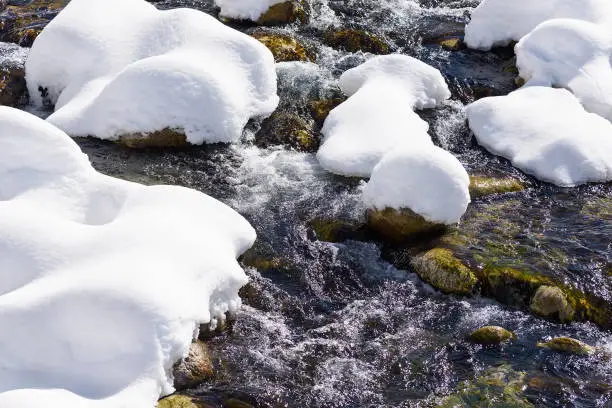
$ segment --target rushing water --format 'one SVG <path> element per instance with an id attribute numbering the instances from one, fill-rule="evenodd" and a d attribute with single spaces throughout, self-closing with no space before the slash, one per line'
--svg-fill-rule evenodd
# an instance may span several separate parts
<path id="1" fill-rule="evenodd" d="M 278 148 L 260 149 L 252 146 L 252 129 L 237 146 L 204 146 L 172 151 L 132 151 L 113 144 L 87 139 L 78 141 L 100 172 L 140 182 L 178 184 L 201 190 L 225 202 L 245 216 L 257 230 L 258 240 L 250 256 L 269 262 L 246 268 L 253 282 L 242 292 L 245 304 L 227 331 L 209 340 L 217 369 L 215 380 L 191 391 L 212 407 L 228 406 L 227 399 L 236 398 L 258 407 L 431 407 L 469 382 L 491 401 L 472 401 L 472 406 L 517 407 L 525 401 L 538 407 L 612 407 L 612 362 L 602 354 L 584 357 L 556 353 L 534 346 L 541 339 L 565 334 L 612 352 L 612 334 L 587 323 L 555 324 L 484 298 L 463 298 L 441 294 L 419 280 L 410 270 L 400 270 L 383 260 L 379 243 L 348 241 L 338 244 L 319 242 L 308 225 L 312 218 L 338 218 L 363 222 L 364 212 L 360 199 L 363 182 L 336 177 L 319 168 L 314 155 Z M 319 56 L 317 64 L 283 63 L 278 66 L 281 107 L 298 112 L 312 95 L 329 96 L 338 92 L 337 78 L 343 71 L 364 61 L 369 56 L 333 50 L 321 43 L 322 31 L 329 26 L 367 29 L 387 40 L 393 51 L 415 56 L 441 69 L 453 91 L 453 99 L 440 109 L 420 113 L 430 124 L 434 141 L 457 155 L 469 171 L 515 176 L 528 183 L 528 191 L 474 202 L 466 215 L 467 220 L 494 211 L 499 225 L 479 224 L 481 241 L 465 251 L 478 252 L 486 242 L 498 242 L 515 250 L 504 253 L 508 260 L 563 280 L 611 300 L 612 185 L 594 185 L 567 190 L 546 185 L 513 169 L 507 161 L 492 156 L 476 145 L 465 123 L 463 107 L 482 86 L 502 95 L 515 86 L 508 52 L 447 51 L 427 39 L 460 33 L 476 0 L 310 0 L 313 17 L 309 26 L 284 28 L 315 47 Z M 501 347 L 481 347 L 465 340 L 470 331 L 487 324 L 502 325 L 516 333 L 519 339 Z M 159 8 L 193 7 L 215 15 L 211 0 L 166 0 L 155 2 Z M 521 397 L 511 399 L 515 382 Z"/>

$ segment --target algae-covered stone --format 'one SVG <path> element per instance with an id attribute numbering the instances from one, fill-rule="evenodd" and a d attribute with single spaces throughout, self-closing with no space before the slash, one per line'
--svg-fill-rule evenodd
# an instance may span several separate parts
<path id="1" fill-rule="evenodd" d="M 196 403 L 195 399 L 191 397 L 183 395 L 172 395 L 163 399 L 158 402 L 157 408 L 203 408 L 202 405 Z"/>
<path id="2" fill-rule="evenodd" d="M 123 135 L 119 137 L 119 143 L 124 146 L 131 148 L 149 148 L 178 147 L 187 145 L 187 140 L 185 135 L 182 131 L 166 128 L 162 130 L 149 133 L 143 133 Z"/>
<path id="3" fill-rule="evenodd" d="M 69 0 L 34 0 L 26 2 L 10 2 L 6 9 L 0 16 L 0 41 L 16 43 L 25 47 L 30 47 L 38 35 L 43 29 L 69 2 Z"/>
<path id="4" fill-rule="evenodd" d="M 530 308 L 533 312 L 541 316 L 555 318 L 563 322 L 572 321 L 574 317 L 575 311 L 571 304 L 569 302 L 564 292 L 560 288 L 544 285 L 539 287 L 531 301 Z"/>
<path id="5" fill-rule="evenodd" d="M 317 239 L 321 241 L 336 243 L 345 241 L 348 239 L 355 239 L 361 235 L 363 231 L 363 225 L 353 221 L 348 221 L 332 219 L 316 218 L 309 221 L 308 225 L 315 233 Z"/>
<path id="6" fill-rule="evenodd" d="M 287 112 L 275 112 L 268 118 L 263 121 L 260 129 L 255 137 L 255 144 L 260 147 L 266 147 L 276 145 L 283 145 L 288 146 L 300 151 L 311 152 L 316 151 L 319 145 L 319 139 L 315 136 L 312 124 L 295 114 Z"/>
<path id="7" fill-rule="evenodd" d="M 28 100 L 28 94 L 25 77 L 25 71 L 23 67 L 16 67 L 9 66 L 5 67 L 0 67 L 0 105 L 14 107 L 18 107 L 26 105 Z"/>
<path id="8" fill-rule="evenodd" d="M 477 198 L 494 194 L 500 194 L 521 191 L 525 189 L 525 185 L 519 180 L 508 177 L 499 178 L 482 176 L 470 176 L 470 196 L 473 198 Z"/>
<path id="9" fill-rule="evenodd" d="M 213 366 L 206 344 L 200 341 L 197 341 L 191 344 L 188 355 L 174 366 L 173 372 L 174 378 L 174 386 L 178 391 L 193 387 L 213 377 L 214 373 Z"/>
<path id="10" fill-rule="evenodd" d="M 291 0 L 273 5 L 258 19 L 257 23 L 261 25 L 278 25 L 294 23 L 298 21 L 304 24 L 308 22 L 308 14 L 303 1 L 299 0 Z"/>
<path id="11" fill-rule="evenodd" d="M 474 273 L 457 258 L 454 255 L 449 249 L 439 248 L 435 248 L 423 254 L 417 256 L 412 259 L 411 264 L 417 274 L 425 281 L 434 287 L 446 293 L 450 293 L 464 295 L 469 295 L 473 292 L 478 280 Z"/>
<path id="12" fill-rule="evenodd" d="M 364 30 L 348 29 L 332 31 L 325 32 L 324 40 L 326 44 L 334 48 L 339 48 L 349 52 L 356 52 L 360 51 L 375 54 L 388 54 L 390 51 L 389 47 L 382 39 L 375 35 Z"/>
<path id="13" fill-rule="evenodd" d="M 483 295 L 491 297 L 505 304 L 521 307 L 528 307 L 532 298 L 540 286 L 553 284 L 551 280 L 544 276 L 530 272 L 507 267 L 498 267 L 487 265 L 478 273 L 482 286 Z"/>
<path id="14" fill-rule="evenodd" d="M 332 110 L 346 100 L 345 98 L 332 98 L 330 99 L 326 99 L 314 100 L 309 103 L 310 112 L 313 118 L 317 123 L 317 124 L 322 125 L 329 114 Z"/>
<path id="15" fill-rule="evenodd" d="M 308 52 L 306 48 L 292 36 L 284 34 L 263 32 L 258 31 L 251 34 L 251 35 L 266 46 L 272 53 L 276 62 L 299 61 L 315 61 L 315 56 Z"/>
<path id="16" fill-rule="evenodd" d="M 513 333 L 502 327 L 498 326 L 485 326 L 478 329 L 470 334 L 470 340 L 475 343 L 485 345 L 494 345 L 506 342 L 515 339 L 516 337 Z"/>
<path id="17" fill-rule="evenodd" d="M 432 236 L 441 234 L 446 230 L 446 226 L 442 224 L 433 223 L 426 220 L 421 216 L 408 209 L 397 210 L 389 208 L 382 210 L 368 209 L 367 216 L 368 227 L 377 235 L 390 244 L 396 244 L 419 237 Z"/>
<path id="18" fill-rule="evenodd" d="M 567 337 L 558 337 L 546 342 L 537 343 L 537 347 L 547 348 L 555 351 L 564 352 L 568 353 L 582 355 L 595 353 L 596 349 L 595 348 L 587 344 L 575 339 Z"/>
<path id="19" fill-rule="evenodd" d="M 465 48 L 465 45 L 461 39 L 462 38 L 456 37 L 453 37 L 449 38 L 442 38 L 437 41 L 438 44 L 443 48 L 450 51 L 456 51 Z"/>

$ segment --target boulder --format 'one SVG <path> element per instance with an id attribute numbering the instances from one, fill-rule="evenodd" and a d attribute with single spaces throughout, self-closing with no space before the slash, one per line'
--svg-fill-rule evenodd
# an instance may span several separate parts
<path id="1" fill-rule="evenodd" d="M 312 124 L 295 114 L 287 112 L 275 112 L 268 118 L 263 121 L 260 129 L 255 136 L 255 144 L 260 147 L 264 148 L 269 146 L 280 145 L 288 146 L 300 151 L 311 152 L 316 151 L 319 145 L 319 138 L 315 136 Z"/>
<path id="2" fill-rule="evenodd" d="M 516 339 L 516 335 L 502 327 L 496 326 L 485 326 L 478 329 L 472 333 L 469 337 L 471 341 L 478 344 L 487 345 L 494 345 L 503 343 L 512 340 Z"/>
<path id="3" fill-rule="evenodd" d="M 313 61 L 317 58 L 307 51 L 305 47 L 293 37 L 289 35 L 276 33 L 271 33 L 260 31 L 256 31 L 250 35 L 264 44 L 272 53 L 276 62 L 301 61 Z"/>
<path id="4" fill-rule="evenodd" d="M 196 386 L 208 379 L 212 378 L 214 374 L 213 367 L 206 344 L 200 341 L 197 341 L 191 344 L 188 355 L 174 366 L 173 370 L 174 380 L 174 388 L 179 391 Z"/>
<path id="5" fill-rule="evenodd" d="M 425 281 L 442 292 L 463 295 L 468 295 L 474 292 L 478 280 L 474 273 L 457 258 L 454 255 L 451 250 L 442 248 L 435 248 L 417 256 L 412 259 L 411 264 L 417 274 Z"/>
<path id="6" fill-rule="evenodd" d="M 575 312 L 574 308 L 569 302 L 564 292 L 558 287 L 543 285 L 538 288 L 530 303 L 530 309 L 535 313 L 541 316 L 553 318 L 563 322 L 568 322 L 573 320 Z"/>
<path id="7" fill-rule="evenodd" d="M 477 198 L 495 194 L 499 194 L 522 191 L 527 187 L 519 180 L 508 177 L 499 178 L 482 176 L 470 176 L 470 196 L 473 198 Z"/>
<path id="8" fill-rule="evenodd" d="M 305 8 L 303 1 L 299 0 L 290 0 L 280 3 L 278 3 L 272 6 L 262 15 L 258 19 L 257 23 L 261 25 L 280 25 L 300 22 L 305 24 L 308 20 L 308 14 Z"/>
<path id="9" fill-rule="evenodd" d="M 309 102 L 309 107 L 311 115 L 317 124 L 317 125 L 322 126 L 325 120 L 331 111 L 347 99 L 345 98 L 332 98 L 328 99 L 321 99 L 313 100 Z"/>
<path id="10" fill-rule="evenodd" d="M 0 105 L 15 107 L 18 107 L 26 105 L 28 100 L 28 94 L 25 77 L 25 72 L 23 67 L 17 67 L 10 66 L 6 67 L 0 67 Z"/>
<path id="11" fill-rule="evenodd" d="M 324 42 L 331 47 L 334 48 L 342 49 L 349 52 L 359 52 L 359 51 L 382 55 L 389 54 L 390 50 L 388 45 L 383 40 L 377 36 L 364 30 L 350 29 L 344 29 L 342 30 L 331 30 L 326 32 L 324 36 Z"/>
<path id="12" fill-rule="evenodd" d="M 206 406 L 198 403 L 194 398 L 184 395 L 172 395 L 162 399 L 158 403 L 157 408 L 205 408 Z"/>
<path id="13" fill-rule="evenodd" d="M 178 130 L 167 128 L 162 130 L 150 133 L 143 133 L 124 135 L 120 136 L 118 142 L 122 145 L 126 147 L 139 149 L 146 148 L 178 147 L 187 145 L 187 140 L 185 134 Z"/>
<path id="14" fill-rule="evenodd" d="M 581 355 L 592 354 L 597 350 L 595 348 L 578 340 L 572 338 L 566 337 L 558 337 L 546 342 L 537 343 L 538 347 L 551 349 L 551 350 L 555 351 Z"/>
<path id="15" fill-rule="evenodd" d="M 0 11 L 4 11 L 0 18 L 0 41 L 15 43 L 25 47 L 30 47 L 38 35 L 49 22 L 68 4 L 69 0 L 35 0 L 26 2 L 12 2 L 0 1 Z"/>
<path id="16" fill-rule="evenodd" d="M 421 216 L 408 209 L 396 210 L 391 208 L 387 208 L 383 210 L 369 209 L 367 213 L 367 221 L 368 227 L 385 241 L 391 244 L 398 244 L 413 239 L 425 236 L 442 234 L 446 230 L 447 226 L 440 224 L 430 222 Z"/>

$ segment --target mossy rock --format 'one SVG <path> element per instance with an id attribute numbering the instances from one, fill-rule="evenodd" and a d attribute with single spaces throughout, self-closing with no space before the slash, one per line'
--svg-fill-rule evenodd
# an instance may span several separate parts
<path id="1" fill-rule="evenodd" d="M 575 311 L 562 289 L 552 286 L 543 285 L 538 288 L 530 303 L 530 309 L 535 313 L 544 317 L 550 317 L 563 322 L 571 322 L 575 316 Z"/>
<path id="2" fill-rule="evenodd" d="M 198 404 L 195 398 L 184 395 L 172 395 L 162 399 L 157 403 L 157 408 L 206 408 L 206 405 L 202 404 Z"/>
<path id="3" fill-rule="evenodd" d="M 349 239 L 358 239 L 364 232 L 364 226 L 356 222 L 332 219 L 316 218 L 308 221 L 308 226 L 315 232 L 316 238 L 320 241 L 336 243 L 343 242 Z"/>
<path id="4" fill-rule="evenodd" d="M 469 187 L 471 198 L 477 198 L 495 194 L 501 194 L 522 191 L 527 187 L 519 180 L 508 177 L 499 178 L 482 176 L 470 176 L 470 187 Z"/>
<path id="5" fill-rule="evenodd" d="M 208 350 L 207 345 L 203 342 L 197 341 L 191 344 L 189 351 L 188 356 L 176 363 L 173 369 L 174 381 L 174 386 L 176 390 L 181 391 L 196 386 L 209 379 L 213 378 L 214 374 L 214 368 Z"/>
<path id="6" fill-rule="evenodd" d="M 275 112 L 268 118 L 263 121 L 260 129 L 255 136 L 255 144 L 263 148 L 276 145 L 282 145 L 294 148 L 299 151 L 310 152 L 314 152 L 318 149 L 319 143 L 319 139 L 315 135 L 312 124 L 295 114 L 287 112 Z"/>
<path id="7" fill-rule="evenodd" d="M 322 126 L 325 120 L 331 111 L 342 103 L 347 99 L 344 98 L 332 98 L 326 99 L 314 100 L 309 102 L 309 106 L 310 112 L 312 117 L 319 126 Z"/>
<path id="8" fill-rule="evenodd" d="M 257 22 L 258 24 L 270 26 L 277 25 L 289 24 L 297 22 L 304 24 L 308 23 L 308 13 L 304 2 L 300 0 L 291 0 L 272 5 L 264 14 L 260 16 Z"/>
<path id="9" fill-rule="evenodd" d="M 512 340 L 516 339 L 515 334 L 502 327 L 498 326 L 484 326 L 471 333 L 469 337 L 471 341 L 478 344 L 487 345 L 495 345 L 503 343 Z"/>
<path id="10" fill-rule="evenodd" d="M 28 92 L 25 77 L 25 71 L 23 67 L 0 67 L 0 105 L 14 107 L 18 107 L 25 106 L 28 101 Z"/>
<path id="11" fill-rule="evenodd" d="M 580 355 L 586 355 L 594 353 L 596 350 L 595 348 L 587 344 L 575 339 L 567 337 L 558 337 L 546 342 L 537 343 L 537 347 L 546 348 L 556 351 Z"/>
<path id="12" fill-rule="evenodd" d="M 266 46 L 272 53 L 276 62 L 299 61 L 315 61 L 316 57 L 311 53 L 299 42 L 293 37 L 289 35 L 256 31 L 251 35 Z"/>
<path id="13" fill-rule="evenodd" d="M 184 146 L 188 143 L 185 135 L 182 131 L 166 128 L 162 130 L 149 133 L 143 133 L 123 135 L 118 138 L 118 143 L 126 147 L 139 149 L 146 148 L 154 148 L 177 147 Z"/>
<path id="14" fill-rule="evenodd" d="M 459 259 L 455 257 L 451 250 L 442 248 L 435 248 L 417 256 L 412 259 L 411 264 L 417 274 L 425 281 L 442 292 L 463 295 L 469 295 L 474 292 L 478 279 L 471 270 L 462 263 Z"/>
<path id="15" fill-rule="evenodd" d="M 69 0 L 34 0 L 21 5 L 9 5 L 0 17 L 0 41 L 16 43 L 25 47 L 30 47 L 38 35 L 49 22 L 69 3 Z"/>
<path id="16" fill-rule="evenodd" d="M 346 29 L 342 30 L 335 30 L 327 31 L 324 36 L 324 42 L 331 47 L 334 48 L 342 49 L 349 52 L 359 52 L 359 51 L 382 55 L 390 53 L 390 48 L 382 39 L 375 35 L 364 30 L 350 29 Z"/>
<path id="17" fill-rule="evenodd" d="M 389 208 L 382 210 L 369 209 L 367 213 L 367 223 L 370 230 L 388 244 L 400 244 L 414 239 L 440 235 L 448 228 L 442 224 L 433 223 L 409 209 L 396 210 Z"/>

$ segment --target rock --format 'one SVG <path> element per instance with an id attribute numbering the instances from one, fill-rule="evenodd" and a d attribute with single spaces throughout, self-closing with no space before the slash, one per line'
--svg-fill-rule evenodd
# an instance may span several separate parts
<path id="1" fill-rule="evenodd" d="M 308 52 L 304 46 L 293 37 L 289 35 L 256 31 L 250 36 L 252 36 L 264 44 L 272 53 L 276 62 L 299 61 L 310 61 L 314 62 L 316 60 L 315 56 Z"/>
<path id="2" fill-rule="evenodd" d="M 470 176 L 470 194 L 472 198 L 477 198 L 495 194 L 499 194 L 522 191 L 526 188 L 522 182 L 516 179 L 508 177 L 500 178 L 480 176 Z"/>
<path id="3" fill-rule="evenodd" d="M 465 48 L 465 45 L 461 39 L 462 38 L 455 37 L 453 38 L 448 38 L 442 39 L 437 43 L 443 48 L 447 50 L 454 51 L 456 51 Z"/>
<path id="4" fill-rule="evenodd" d="M 312 117 L 319 126 L 322 126 L 325 120 L 331 111 L 336 107 L 346 100 L 345 98 L 333 98 L 329 99 L 325 99 L 315 100 L 309 102 L 309 106 L 310 112 Z"/>
<path id="5" fill-rule="evenodd" d="M 535 313 L 541 316 L 546 317 L 554 318 L 564 322 L 569 322 L 573 320 L 575 312 L 574 308 L 569 303 L 567 298 L 562 290 L 557 287 L 543 285 L 538 288 L 530 303 L 530 309 Z"/>
<path id="6" fill-rule="evenodd" d="M 204 408 L 204 406 L 196 403 L 196 400 L 191 397 L 183 395 L 172 395 L 163 399 L 158 402 L 157 408 Z"/>
<path id="7" fill-rule="evenodd" d="M 287 112 L 275 112 L 268 118 L 263 121 L 260 129 L 255 136 L 255 144 L 263 148 L 275 145 L 283 145 L 291 147 L 299 151 L 314 152 L 318 149 L 319 143 L 319 139 L 315 136 L 312 124 L 295 114 Z"/>
<path id="8" fill-rule="evenodd" d="M 390 52 L 389 46 L 381 39 L 375 35 L 362 30 L 350 29 L 343 29 L 345 30 L 330 31 L 326 32 L 324 38 L 324 42 L 332 48 L 339 48 L 349 52 L 357 52 L 359 51 L 382 55 Z"/>
<path id="9" fill-rule="evenodd" d="M 425 281 L 442 292 L 463 295 L 468 295 L 473 293 L 478 280 L 474 273 L 459 260 L 449 249 L 439 248 L 435 248 L 423 254 L 417 256 L 412 259 L 411 264 L 417 274 Z"/>
<path id="10" fill-rule="evenodd" d="M 272 6 L 258 19 L 257 23 L 261 25 L 277 25 L 288 24 L 296 22 L 307 23 L 308 19 L 308 14 L 305 8 L 304 2 L 300 0 L 290 0 L 280 3 L 278 3 Z"/>
<path id="11" fill-rule="evenodd" d="M 367 221 L 368 227 L 385 241 L 391 244 L 398 244 L 413 239 L 425 236 L 432 236 L 441 234 L 445 231 L 447 227 L 441 224 L 432 223 L 426 220 L 421 216 L 408 209 L 398 210 L 388 208 L 382 211 L 373 209 L 368 210 L 367 215 Z"/>
<path id="12" fill-rule="evenodd" d="M 132 134 L 120 136 L 118 142 L 125 147 L 142 149 L 140 148 L 155 148 L 178 147 L 187 145 L 187 140 L 185 134 L 180 131 L 167 128 L 147 134 Z"/>
<path id="13" fill-rule="evenodd" d="M 16 43 L 25 47 L 30 47 L 38 35 L 43 29 L 69 2 L 69 0 L 33 0 L 33 1 L 17 3 L 13 2 L 9 2 L 7 7 L 0 17 L 0 41 Z"/>
<path id="14" fill-rule="evenodd" d="M 23 67 L 0 67 L 0 105 L 14 107 L 18 107 L 26 105 L 28 101 L 28 94 L 25 77 L 25 71 Z"/>
<path id="15" fill-rule="evenodd" d="M 507 267 L 498 267 L 486 264 L 482 270 L 478 272 L 482 285 L 482 291 L 485 296 L 492 297 L 504 304 L 525 308 L 529 307 L 532 298 L 540 286 L 552 284 L 552 281 L 547 277 L 516 269 Z"/>
<path id="16" fill-rule="evenodd" d="M 470 340 L 475 343 L 485 345 L 494 345 L 502 343 L 511 340 L 516 339 L 516 336 L 511 332 L 507 330 L 502 327 L 496 326 L 485 326 L 478 329 L 470 334 Z"/>
<path id="17" fill-rule="evenodd" d="M 319 241 L 337 243 L 345 241 L 349 239 L 359 239 L 364 232 L 364 226 L 355 222 L 339 220 L 316 218 L 308 221 L 308 226 L 313 229 Z"/>
<path id="18" fill-rule="evenodd" d="M 566 337 L 558 337 L 546 342 L 537 343 L 537 347 L 547 348 L 555 351 L 581 355 L 592 354 L 597 350 L 595 348 L 580 341 L 572 338 Z"/>
<path id="19" fill-rule="evenodd" d="M 188 356 L 176 364 L 173 369 L 174 381 L 174 388 L 179 391 L 196 386 L 208 379 L 212 378 L 214 374 L 213 367 L 206 344 L 200 341 L 195 341 L 190 347 Z"/>

